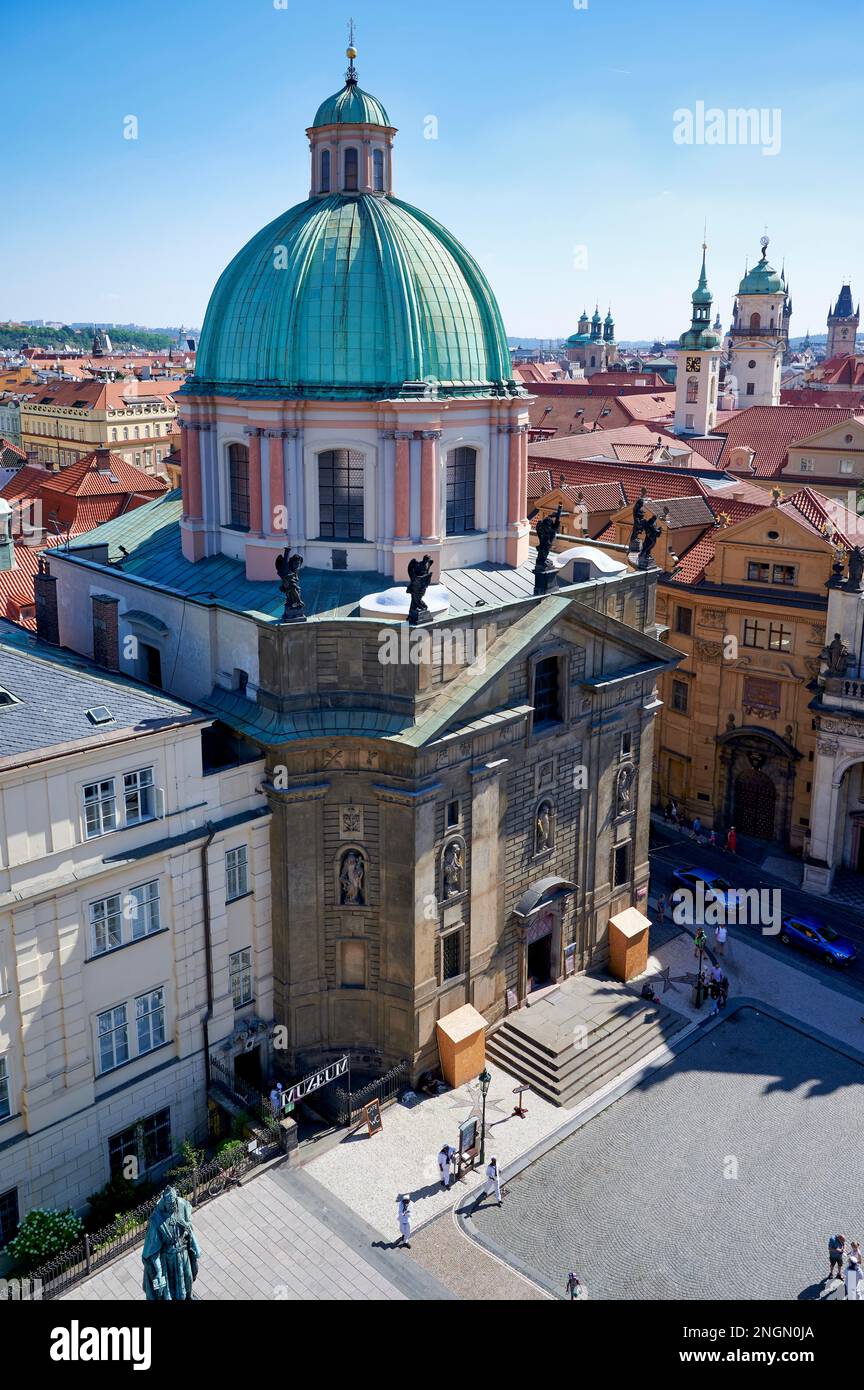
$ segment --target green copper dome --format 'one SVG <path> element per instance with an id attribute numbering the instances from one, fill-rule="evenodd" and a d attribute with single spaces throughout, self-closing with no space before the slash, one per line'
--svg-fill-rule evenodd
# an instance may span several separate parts
<path id="1" fill-rule="evenodd" d="M 359 123 L 390 127 L 391 123 L 384 107 L 375 97 L 364 91 L 353 82 L 347 82 L 344 88 L 320 104 L 312 124 L 312 128 L 335 124 Z"/>
<path id="2" fill-rule="evenodd" d="M 195 373 L 188 390 L 363 399 L 420 393 L 418 385 L 431 379 L 439 395 L 524 394 L 513 380 L 510 354 L 498 304 L 480 268 L 458 241 L 430 216 L 392 197 L 334 194 L 312 198 L 281 215 L 249 241 L 224 271 L 213 291 L 200 335 Z"/>
<path id="3" fill-rule="evenodd" d="M 739 285 L 738 294 L 771 294 L 784 293 L 784 285 L 780 275 L 767 261 L 767 246 L 763 246 L 761 259 L 753 268 L 746 273 Z"/>

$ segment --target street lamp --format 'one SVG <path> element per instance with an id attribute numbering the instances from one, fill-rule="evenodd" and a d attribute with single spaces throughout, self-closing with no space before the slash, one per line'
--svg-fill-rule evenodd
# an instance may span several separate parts
<path id="1" fill-rule="evenodd" d="M 482 1100 L 480 1160 L 481 1168 L 485 1161 L 485 1141 L 486 1119 L 486 1100 L 492 1078 L 490 1073 L 484 1068 L 478 1078 Z"/>
<path id="2" fill-rule="evenodd" d="M 695 1009 L 701 1009 L 703 1001 L 703 958 L 707 940 L 703 926 L 698 926 L 695 934 L 694 943 L 698 950 L 697 971 L 697 977 L 694 1004 Z"/>

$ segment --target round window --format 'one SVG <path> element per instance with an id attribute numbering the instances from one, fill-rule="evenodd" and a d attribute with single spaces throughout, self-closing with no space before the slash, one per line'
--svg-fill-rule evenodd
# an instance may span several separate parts
<path id="1" fill-rule="evenodd" d="M 755 368 L 756 364 L 755 360 L 751 359 L 748 363 L 748 368 L 752 369 Z"/>

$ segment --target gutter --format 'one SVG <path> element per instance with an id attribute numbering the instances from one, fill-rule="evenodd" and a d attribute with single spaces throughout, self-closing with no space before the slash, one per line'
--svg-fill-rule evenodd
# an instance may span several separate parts
<path id="1" fill-rule="evenodd" d="M 201 847 L 201 860 L 203 907 L 207 1008 L 202 1020 L 206 1085 L 209 1092 L 211 1081 L 209 1038 L 209 1024 L 213 1016 L 213 1001 L 214 997 L 212 971 L 212 930 L 210 904 L 210 892 L 209 869 L 207 856 L 209 848 L 217 832 L 212 823 L 208 821 L 206 825 L 208 833 L 207 838 Z"/>

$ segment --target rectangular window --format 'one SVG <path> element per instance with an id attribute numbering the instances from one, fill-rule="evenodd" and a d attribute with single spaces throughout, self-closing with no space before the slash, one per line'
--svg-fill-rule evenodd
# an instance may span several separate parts
<path id="1" fill-rule="evenodd" d="M 753 382 L 748 382 L 746 386 L 746 395 L 751 396 L 755 394 L 755 386 Z"/>
<path id="2" fill-rule="evenodd" d="M 472 448 L 459 447 L 448 454 L 446 469 L 446 531 L 448 535 L 465 533 L 475 530 L 476 451 Z"/>
<path id="3" fill-rule="evenodd" d="M 128 1029 L 125 1004 L 107 1010 L 97 1016 L 97 1032 L 99 1055 L 99 1073 L 102 1074 L 129 1060 Z"/>
<path id="4" fill-rule="evenodd" d="M 239 444 L 231 444 L 228 451 L 229 475 L 229 499 L 230 525 L 237 530 L 249 531 L 250 523 L 249 478 L 249 459 L 247 447 Z"/>
<path id="5" fill-rule="evenodd" d="M 613 876 L 613 887 L 623 886 L 628 883 L 630 874 L 630 841 L 618 846 L 614 849 Z"/>
<path id="6" fill-rule="evenodd" d="M 16 1234 L 19 1223 L 19 1209 L 17 1188 L 13 1188 L 0 1194 L 0 1248 L 8 1243 Z"/>
<path id="7" fill-rule="evenodd" d="M 678 680 L 672 680 L 672 708 L 679 712 L 686 713 L 688 709 L 689 697 L 689 688 L 686 682 Z"/>
<path id="8" fill-rule="evenodd" d="M 134 1159 L 132 1171 L 136 1177 L 143 1175 L 147 1170 L 171 1157 L 172 1149 L 170 1118 L 170 1108 L 164 1108 L 109 1138 L 109 1169 L 112 1177 L 127 1176 L 131 1165 L 126 1164 L 128 1159 Z"/>
<path id="9" fill-rule="evenodd" d="M 684 635 L 690 635 L 692 632 L 692 611 L 689 607 L 676 606 L 675 613 L 675 631 Z"/>
<path id="10" fill-rule="evenodd" d="M 127 896 L 124 915 L 128 914 L 131 920 L 131 936 L 134 941 L 160 930 L 159 886 L 158 881 L 154 880 L 142 885 L 132 888 Z"/>
<path id="11" fill-rule="evenodd" d="M 632 750 L 632 731 L 625 731 L 621 733 L 620 752 L 620 756 L 623 757 L 629 756 Z"/>
<path id="12" fill-rule="evenodd" d="M 749 561 L 748 566 L 747 577 L 748 581 L 766 583 L 769 581 L 770 567 L 768 563 Z"/>
<path id="13" fill-rule="evenodd" d="M 768 646 L 770 650 L 779 651 L 787 651 L 791 650 L 792 630 L 781 623 L 770 623 Z"/>
<path id="14" fill-rule="evenodd" d="M 105 834 L 117 828 L 117 817 L 114 778 L 84 786 L 83 796 L 86 838 L 94 838 Z"/>
<path id="15" fill-rule="evenodd" d="M 90 904 L 91 952 L 95 956 L 119 947 L 124 941 L 137 940 L 160 929 L 159 900 L 159 883 L 155 880 L 132 888 L 124 894 L 114 894 Z M 130 924 L 124 929 L 124 923 Z"/>
<path id="16" fill-rule="evenodd" d="M 360 451 L 340 449 L 325 451 L 318 456 L 319 505 L 319 535 L 323 539 L 364 540 L 364 456 Z"/>
<path id="17" fill-rule="evenodd" d="M 796 581 L 796 568 L 794 565 L 782 564 L 774 564 L 772 571 L 772 583 L 793 586 Z"/>
<path id="18" fill-rule="evenodd" d="M 153 767 L 124 773 L 124 801 L 126 825 L 131 826 L 153 818 L 155 814 L 155 791 L 153 781 Z"/>
<path id="19" fill-rule="evenodd" d="M 800 460 L 800 471 L 805 472 L 814 472 L 814 462 L 812 458 L 808 458 L 802 457 Z"/>
<path id="20" fill-rule="evenodd" d="M 699 377 L 692 376 L 687 378 L 686 404 L 694 404 L 698 402 L 698 397 Z"/>
<path id="21" fill-rule="evenodd" d="M 851 474 L 854 468 L 853 461 L 845 459 L 841 459 L 839 466 L 839 471 L 844 474 Z"/>
<path id="22" fill-rule="evenodd" d="M 0 1118 L 5 1118 L 9 1116 L 11 1112 L 11 1107 L 10 1086 L 7 1061 L 5 1057 L 0 1057 Z"/>
<path id="23" fill-rule="evenodd" d="M 559 657 L 548 657 L 537 662 L 534 675 L 534 726 L 547 722 L 560 722 Z"/>
<path id="24" fill-rule="evenodd" d="M 342 988 L 366 988 L 366 945 L 362 940 L 345 940 L 340 943 L 341 966 L 340 981 Z"/>
<path id="25" fill-rule="evenodd" d="M 251 947 L 232 953 L 229 957 L 231 988 L 233 1007 L 237 1009 L 251 1002 L 253 997 L 252 982 L 252 952 Z"/>
<path id="26" fill-rule="evenodd" d="M 358 150 L 354 147 L 350 147 L 345 151 L 344 160 L 344 191 L 358 191 L 358 169 L 359 165 Z"/>
<path id="27" fill-rule="evenodd" d="M 461 974 L 461 928 L 441 937 L 442 983 Z"/>
<path id="28" fill-rule="evenodd" d="M 93 955 L 98 955 L 122 945 L 122 912 L 120 895 L 117 894 L 90 904 L 91 950 Z"/>
<path id="29" fill-rule="evenodd" d="M 135 999 L 138 1056 L 159 1047 L 165 1040 L 165 1018 L 164 991 L 160 988 Z"/>
<path id="30" fill-rule="evenodd" d="M 761 647 L 765 646 L 766 628 L 765 624 L 755 619 L 746 619 L 744 623 L 743 640 L 743 645 L 750 647 Z"/>
<path id="31" fill-rule="evenodd" d="M 226 851 L 225 860 L 226 886 L 226 903 L 246 895 L 248 889 L 248 870 L 247 849 L 246 844 Z"/>
<path id="32" fill-rule="evenodd" d="M 448 803 L 446 809 L 446 824 L 448 829 L 457 826 L 460 818 L 459 809 L 459 800 L 453 800 Z"/>

